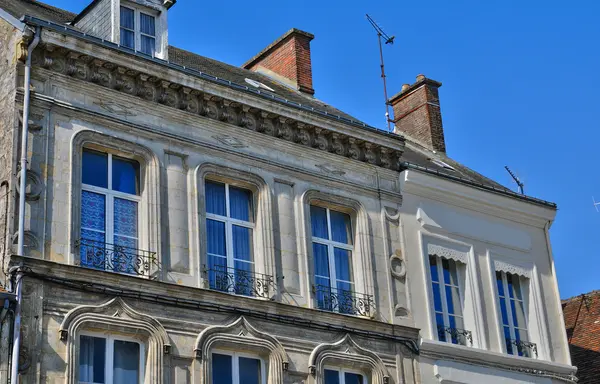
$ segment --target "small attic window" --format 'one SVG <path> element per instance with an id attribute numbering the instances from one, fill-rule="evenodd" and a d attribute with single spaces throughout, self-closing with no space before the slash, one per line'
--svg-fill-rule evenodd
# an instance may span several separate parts
<path id="1" fill-rule="evenodd" d="M 262 83 L 254 80 L 253 79 L 245 78 L 245 82 L 250 85 L 256 88 L 264 89 L 272 92 L 276 92 L 273 89 Z"/>

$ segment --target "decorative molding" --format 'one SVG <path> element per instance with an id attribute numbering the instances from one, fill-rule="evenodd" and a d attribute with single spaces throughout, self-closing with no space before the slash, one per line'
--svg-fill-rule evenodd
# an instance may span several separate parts
<path id="1" fill-rule="evenodd" d="M 381 358 L 375 353 L 358 345 L 348 333 L 342 339 L 330 344 L 325 343 L 319 345 L 311 352 L 308 363 L 309 374 L 316 377 L 317 384 L 322 384 L 324 366 L 331 363 L 341 366 L 350 364 L 353 366 L 361 366 L 372 374 L 370 382 L 374 384 L 385 384 L 389 379 L 389 375 L 386 367 Z"/>
<path id="2" fill-rule="evenodd" d="M 197 359 L 201 361 L 202 367 L 202 371 L 203 383 L 210 383 L 211 379 L 210 358 L 211 350 L 221 347 L 242 348 L 245 350 L 252 350 L 268 354 L 269 359 L 268 370 L 269 368 L 267 384 L 283 383 L 283 372 L 288 370 L 289 366 L 289 361 L 284 348 L 278 340 L 273 336 L 269 334 L 258 330 L 248 322 L 243 315 L 233 322 L 227 325 L 217 325 L 206 328 L 197 337 L 194 350 Z"/>
<path id="3" fill-rule="evenodd" d="M 401 158 L 404 148 L 404 142 L 400 139 L 392 148 L 358 139 L 342 133 L 311 125 L 270 112 L 260 110 L 238 102 L 207 94 L 201 91 L 155 77 L 131 68 L 127 68 L 61 47 L 47 43 L 42 50 L 36 52 L 35 62 L 45 69 L 141 98 L 148 101 L 155 102 L 212 119 L 221 121 L 284 140 L 393 170 L 400 170 Z M 97 102 L 100 107 L 112 113 L 119 114 L 132 113 L 111 103 Z"/>
<path id="4" fill-rule="evenodd" d="M 389 257 L 389 263 L 390 271 L 393 277 L 397 279 L 404 279 L 406 275 L 406 267 L 404 258 L 400 249 L 398 249 Z"/>
<path id="5" fill-rule="evenodd" d="M 98 106 L 104 110 L 110 113 L 121 116 L 136 116 L 137 114 L 130 109 L 132 108 L 128 108 L 122 105 L 110 102 L 102 101 L 95 101 L 94 104 Z"/>
<path id="6" fill-rule="evenodd" d="M 232 136 L 226 135 L 214 135 L 213 138 L 223 144 L 233 148 L 246 148 L 247 146 L 241 141 L 237 138 Z"/>
<path id="7" fill-rule="evenodd" d="M 125 303 L 119 296 L 99 305 L 81 305 L 69 311 L 65 316 L 59 328 L 60 339 L 67 343 L 67 363 L 66 384 L 77 384 L 78 355 L 77 351 L 79 347 L 79 340 L 76 336 L 82 329 L 89 328 L 113 329 L 118 332 L 140 336 L 147 338 L 147 383 L 152 384 L 163 383 L 163 355 L 170 353 L 170 340 L 166 331 L 157 319 L 135 310 Z"/>
<path id="8" fill-rule="evenodd" d="M 531 269 L 520 266 L 515 265 L 504 261 L 498 260 L 494 260 L 494 265 L 495 271 L 498 271 L 507 273 L 521 276 L 530 279 L 532 274 Z"/>
<path id="9" fill-rule="evenodd" d="M 338 176 L 342 176 L 346 174 L 346 172 L 340 169 L 335 167 L 328 164 L 317 164 L 314 166 L 325 172 L 325 173 L 334 175 Z"/>
<path id="10" fill-rule="evenodd" d="M 25 196 L 27 201 L 38 201 L 43 190 L 43 184 L 39 175 L 35 171 L 31 170 L 27 170 L 26 175 L 26 191 Z M 21 173 L 19 172 L 17 179 L 17 185 L 16 183 L 17 192 L 20 193 L 20 183 Z M 27 191 L 27 187 L 31 187 L 28 193 Z"/>
<path id="11" fill-rule="evenodd" d="M 428 255 L 434 255 L 466 264 L 468 259 L 468 253 L 436 244 L 428 243 L 427 248 Z"/>

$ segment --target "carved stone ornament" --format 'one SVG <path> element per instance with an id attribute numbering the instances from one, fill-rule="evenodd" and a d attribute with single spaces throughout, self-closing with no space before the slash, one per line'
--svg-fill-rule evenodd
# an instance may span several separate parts
<path id="1" fill-rule="evenodd" d="M 328 164 L 318 164 L 314 166 L 325 172 L 325 173 L 334 175 L 338 176 L 342 176 L 346 174 L 346 172 L 342 170 Z"/>
<path id="2" fill-rule="evenodd" d="M 226 135 L 214 135 L 213 138 L 223 144 L 233 148 L 246 148 L 247 146 L 241 141 L 237 138 L 232 136 Z"/>
<path id="3" fill-rule="evenodd" d="M 43 183 L 41 179 L 37 173 L 31 170 L 27 170 L 26 175 L 26 187 L 25 196 L 27 201 L 35 201 L 39 199 L 42 191 L 43 191 Z M 16 185 L 18 194 L 20 192 L 20 183 L 21 173 L 19 172 Z"/>
<path id="4" fill-rule="evenodd" d="M 390 257 L 389 261 L 390 265 L 390 271 L 393 277 L 400 279 L 404 279 L 406 275 L 406 268 L 404 258 L 400 249 L 397 249 Z"/>
<path id="5" fill-rule="evenodd" d="M 121 116 L 136 116 L 136 113 L 131 110 L 131 109 L 119 104 L 104 101 L 100 100 L 93 103 L 98 106 L 104 110 L 110 113 Z"/>
<path id="6" fill-rule="evenodd" d="M 428 243 L 427 248 L 428 255 L 433 255 L 456 261 L 467 265 L 468 254 L 465 252 L 435 244 Z"/>
<path id="7" fill-rule="evenodd" d="M 531 268 L 526 268 L 509 263 L 504 261 L 498 260 L 494 260 L 494 265 L 495 271 L 503 272 L 524 277 L 530 279 L 532 274 Z"/>
<path id="8" fill-rule="evenodd" d="M 158 78 L 154 75 L 142 72 L 138 69 L 127 68 L 64 48 L 47 42 L 37 54 L 36 62 L 46 70 L 63 74 L 100 86 L 116 90 L 148 101 L 157 102 L 163 105 L 255 131 L 284 140 L 374 165 L 399 171 L 400 159 L 404 150 L 404 140 L 400 137 L 384 138 L 390 142 L 388 146 L 377 144 L 353 137 L 347 134 L 316 126 L 310 126 L 297 120 L 282 116 L 270 111 L 261 110 L 238 102 L 209 94 L 200 89 L 191 89 L 188 84 L 175 83 L 172 78 L 168 80 Z M 124 116 L 129 116 L 124 110 L 118 111 L 116 107 L 109 107 L 109 112 Z M 108 104 L 100 107 L 105 108 Z"/>
<path id="9" fill-rule="evenodd" d="M 384 384 L 389 378 L 388 371 L 380 357 L 374 352 L 362 347 L 354 341 L 350 335 L 346 334 L 342 339 L 330 344 L 325 343 L 319 345 L 311 352 L 308 363 L 309 367 L 309 374 L 317 377 L 322 376 L 325 365 L 330 364 L 351 364 L 356 367 L 360 367 L 371 373 L 371 382 L 374 384 Z"/>

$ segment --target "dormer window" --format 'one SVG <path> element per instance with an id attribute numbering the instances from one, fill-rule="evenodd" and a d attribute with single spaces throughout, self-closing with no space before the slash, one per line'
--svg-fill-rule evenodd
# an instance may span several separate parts
<path id="1" fill-rule="evenodd" d="M 120 45 L 143 53 L 154 57 L 156 50 L 156 26 L 155 17 L 146 13 L 140 11 L 136 9 L 124 6 L 120 6 Z"/>

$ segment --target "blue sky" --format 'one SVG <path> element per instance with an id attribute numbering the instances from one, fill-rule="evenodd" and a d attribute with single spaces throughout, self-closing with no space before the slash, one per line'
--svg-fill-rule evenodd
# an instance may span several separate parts
<path id="1" fill-rule="evenodd" d="M 592 195 L 600 202 L 600 185 L 596 138 L 598 124 L 595 112 L 598 108 L 600 84 L 600 28 L 597 20 L 600 4 L 591 0 L 567 2 L 554 0 L 502 1 L 460 0 L 330 1 L 216 1 L 179 0 L 169 13 L 169 43 L 235 65 L 240 65 L 293 26 L 315 34 L 312 44 L 313 78 L 317 97 L 377 127 L 385 128 L 383 100 L 376 35 L 364 17 L 367 12 L 391 35 L 396 35 L 395 45 L 385 47 L 389 94 L 397 93 L 403 83 L 412 83 L 419 72 L 443 83 L 440 94 L 448 155 L 505 185 L 513 185 L 503 166 L 508 165 L 524 179 L 526 194 L 557 202 L 559 209 L 551 235 L 561 294 L 564 298 L 600 288 L 600 242 L 596 242 L 600 227 L 600 215 L 592 206 Z M 77 13 L 84 8 L 89 0 L 44 0 Z"/>

